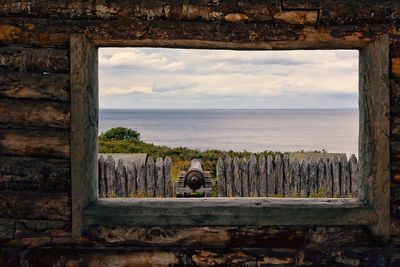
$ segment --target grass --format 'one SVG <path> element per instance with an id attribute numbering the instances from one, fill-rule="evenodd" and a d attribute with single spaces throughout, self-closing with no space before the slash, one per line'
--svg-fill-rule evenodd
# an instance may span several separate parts
<path id="1" fill-rule="evenodd" d="M 154 161 L 158 157 L 166 158 L 167 156 L 172 158 L 173 164 L 173 180 L 177 180 L 180 171 L 189 169 L 190 161 L 195 158 L 202 160 L 203 170 L 211 172 L 212 177 L 216 177 L 216 164 L 219 157 L 225 158 L 228 154 L 232 158 L 237 157 L 241 158 L 244 157 L 249 158 L 252 152 L 243 151 L 241 152 L 227 151 L 217 150 L 215 149 L 202 151 L 197 149 L 192 149 L 185 147 L 179 147 L 173 148 L 165 146 L 160 146 L 144 142 L 140 140 L 130 140 L 124 139 L 122 140 L 105 138 L 102 134 L 99 137 L 99 153 L 146 153 L 148 157 L 152 157 Z M 275 157 L 276 154 L 284 155 L 280 152 L 269 151 L 265 151 L 260 153 L 255 153 L 257 160 L 262 153 L 266 158 L 269 154 Z"/>
<path id="2" fill-rule="evenodd" d="M 274 159 L 276 155 L 284 156 L 282 152 L 272 151 L 267 150 L 259 153 L 254 153 L 246 151 L 239 152 L 231 151 L 225 151 L 214 149 L 202 151 L 198 149 L 193 149 L 185 147 L 179 147 L 173 148 L 166 146 L 160 146 L 144 142 L 140 140 L 140 133 L 133 130 L 121 127 L 115 127 L 104 133 L 99 136 L 99 153 L 146 153 L 148 157 L 152 157 L 154 161 L 159 157 L 163 158 L 167 157 L 171 157 L 173 163 L 172 168 L 172 180 L 177 182 L 180 171 L 187 171 L 190 166 L 190 161 L 195 158 L 202 160 L 203 170 L 210 171 L 214 186 L 216 180 L 216 166 L 219 157 L 225 158 L 226 156 L 243 158 L 244 157 L 249 158 L 251 154 L 255 154 L 258 161 L 260 155 L 264 155 L 265 159 L 270 154 Z M 302 151 L 289 153 L 289 158 L 297 157 L 300 162 L 302 158 L 311 157 L 332 156 L 336 154 L 326 152 L 327 151 L 316 151 L 306 152 Z M 213 186 L 212 195 L 216 197 L 218 189 Z M 144 195 L 142 196 L 134 196 L 137 197 L 145 197 Z M 315 197 L 322 197 L 316 195 Z"/>

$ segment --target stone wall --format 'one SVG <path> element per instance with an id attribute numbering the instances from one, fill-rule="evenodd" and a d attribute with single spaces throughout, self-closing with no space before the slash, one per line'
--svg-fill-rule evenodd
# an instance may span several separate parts
<path id="1" fill-rule="evenodd" d="M 400 21 L 400 2 L 396 0 L 322 0 L 260 0 L 238 1 L 208 0 L 191 1 L 99 0 L 14 0 L 0 0 L 0 266 L 76 266 L 183 265 L 311 265 L 358 265 L 380 266 L 400 264 Z M 131 45 L 179 47 L 214 47 L 259 49 L 300 48 L 350 48 L 361 47 L 383 34 L 389 34 L 391 63 L 390 79 L 391 101 L 391 238 L 385 242 L 375 238 L 366 227 L 353 226 L 341 227 L 248 227 L 92 227 L 86 230 L 81 238 L 73 239 L 71 231 L 71 164 L 70 113 L 71 109 L 70 74 L 70 34 L 84 34 L 97 45 Z"/>

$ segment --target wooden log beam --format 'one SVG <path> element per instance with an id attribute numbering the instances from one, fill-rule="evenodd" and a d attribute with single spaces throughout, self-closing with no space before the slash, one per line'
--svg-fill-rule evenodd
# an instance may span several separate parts
<path id="1" fill-rule="evenodd" d="M 49 236 L 58 237 L 71 236 L 71 224 L 69 221 L 51 220 L 16 220 L 15 229 L 15 234 L 17 238 L 24 238 Z"/>
<path id="2" fill-rule="evenodd" d="M 400 17 L 400 7 L 396 2 L 387 0 L 378 2 L 370 0 L 365 1 L 347 0 L 333 1 L 305 0 L 300 1 L 294 0 L 277 0 L 260 2 L 248 1 L 244 2 L 230 1 L 215 1 L 211 2 L 204 0 L 188 3 L 180 1 L 175 1 L 166 3 L 162 1 L 146 1 L 142 0 L 130 1 L 114 1 L 110 2 L 78 1 L 71 2 L 46 0 L 22 1 L 14 1 L 0 0 L 0 16 L 5 17 L 20 17 L 25 15 L 28 10 L 30 17 L 50 17 L 54 19 L 99 20 L 106 20 L 125 19 L 134 17 L 149 21 L 156 20 L 176 21 L 180 20 L 189 21 L 204 21 L 208 22 L 230 20 L 229 15 L 240 14 L 249 22 L 262 21 L 273 21 L 277 14 L 293 12 L 317 13 L 320 25 L 375 23 L 392 23 Z M 302 16 L 290 15 L 294 17 L 289 22 L 296 24 L 305 24 Z M 373 11 L 376 15 L 371 15 Z"/>
<path id="3" fill-rule="evenodd" d="M 56 19 L 82 19 L 111 20 L 125 18 L 125 19 L 134 17 L 149 21 L 157 20 L 174 21 L 204 21 L 208 22 L 219 21 L 237 21 L 232 19 L 232 15 L 246 14 L 245 20 L 253 22 L 258 21 L 271 21 L 274 19 L 273 14 L 281 11 L 281 5 L 279 0 L 268 1 L 268 4 L 264 3 L 253 4 L 245 3 L 239 4 L 234 1 L 227 2 L 223 1 L 211 2 L 203 0 L 195 2 L 189 4 L 184 2 L 169 2 L 169 3 L 142 1 L 115 1 L 111 4 L 105 2 L 101 4 L 92 2 L 83 1 L 72 3 L 53 1 L 40 1 L 24 2 L 16 4 L 12 2 L 6 2 L 3 0 L 4 4 L 0 6 L 0 14 L 4 17 L 13 17 L 23 15 L 28 9 L 31 17 L 50 17 Z"/>
<path id="4" fill-rule="evenodd" d="M 44 130 L 31 130 L 27 131 L 26 129 L 0 129 L 0 155 L 37 156 L 55 158 L 70 158 L 70 146 L 69 131 L 53 130 L 48 129 Z"/>
<path id="5" fill-rule="evenodd" d="M 0 124 L 13 125 L 11 126 L 34 127 L 68 129 L 70 126 L 70 105 L 67 103 L 59 103 L 55 102 L 21 99 L 4 99 L 0 98 Z"/>
<path id="6" fill-rule="evenodd" d="M 43 193 L 31 191 L 8 191 L 0 191 L 0 217 L 3 217 L 19 219 L 34 219 L 57 220 L 62 220 L 67 221 L 71 219 L 71 200 L 69 194 L 63 193 Z"/>
<path id="7" fill-rule="evenodd" d="M 0 156 L 0 190 L 33 190 L 49 192 L 70 192 L 71 188 L 70 173 L 70 161 L 67 159 L 53 159 L 49 158 L 27 157 Z"/>
<path id="8" fill-rule="evenodd" d="M 283 8 L 285 10 L 320 10 L 318 25 L 335 25 L 358 24 L 364 24 L 368 23 L 373 24 L 379 24 L 392 23 L 400 18 L 400 6 L 398 2 L 388 0 L 384 1 L 364 0 L 366 1 L 331 0 L 325 1 L 315 0 L 282 0 Z"/>
<path id="9" fill-rule="evenodd" d="M 284 49 L 353 48 L 353 49 L 362 47 L 373 40 L 381 33 L 393 30 L 389 25 L 342 25 L 338 26 L 330 25 L 317 28 L 311 25 L 301 26 L 288 24 L 285 22 L 279 23 L 275 21 L 268 23 L 226 23 L 218 22 L 212 23 L 197 21 L 183 21 L 179 23 L 167 21 L 146 21 L 136 18 L 123 20 L 101 21 L 79 21 L 69 20 L 61 21 L 46 19 L 21 19 L 0 18 L 0 44 L 8 45 L 13 44 L 36 46 L 50 45 L 59 46 L 67 46 L 69 39 L 69 34 L 86 34 L 98 46 L 145 46 L 207 48 L 256 49 Z M 46 38 L 38 39 L 45 32 Z M 33 26 L 27 28 L 28 23 Z"/>
<path id="10" fill-rule="evenodd" d="M 38 48 L 10 47 L 2 47 L 0 50 L 0 71 L 22 72 L 43 73 L 69 73 L 70 68 L 69 53 L 69 49 Z"/>
<path id="11" fill-rule="evenodd" d="M 0 97 L 20 98 L 62 101 L 68 102 L 70 100 L 69 85 L 70 85 L 69 74 L 52 74 L 30 73 L 8 72 L 0 72 Z"/>
<path id="12" fill-rule="evenodd" d="M 84 212 L 84 220 L 87 225 L 130 225 L 169 226 L 173 225 L 184 226 L 224 226 L 229 225 L 242 226 L 249 225 L 253 226 L 272 225 L 303 225 L 307 226 L 314 225 L 366 225 L 370 214 L 368 206 L 364 203 L 357 199 L 304 199 L 282 198 L 219 198 L 187 199 L 133 198 L 129 199 L 116 198 L 112 199 L 101 199 L 89 206 Z"/>

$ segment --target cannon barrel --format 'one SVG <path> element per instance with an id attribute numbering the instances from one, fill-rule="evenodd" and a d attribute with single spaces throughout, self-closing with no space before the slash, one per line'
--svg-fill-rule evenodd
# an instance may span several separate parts
<path id="1" fill-rule="evenodd" d="M 185 184 L 190 188 L 193 190 L 197 190 L 198 189 L 204 184 L 205 180 L 204 172 L 203 171 L 201 161 L 198 159 L 193 159 L 192 161 L 191 159 L 191 164 L 189 169 L 185 177 Z"/>

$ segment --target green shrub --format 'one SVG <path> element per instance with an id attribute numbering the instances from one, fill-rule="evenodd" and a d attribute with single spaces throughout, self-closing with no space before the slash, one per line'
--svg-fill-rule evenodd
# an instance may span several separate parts
<path id="1" fill-rule="evenodd" d="M 218 158 L 221 157 L 225 158 L 228 154 L 232 159 L 236 156 L 240 158 L 244 157 L 249 158 L 252 153 L 245 151 L 241 152 L 225 151 L 214 149 L 202 151 L 198 149 L 192 149 L 185 147 L 179 147 L 173 148 L 165 146 L 159 146 L 141 141 L 140 138 L 140 133 L 133 130 L 122 127 L 117 127 L 109 130 L 99 136 L 99 153 L 146 153 L 154 159 L 158 157 L 164 158 L 170 156 L 173 162 L 173 178 L 177 179 L 180 170 L 188 168 L 191 159 L 197 158 L 202 160 L 203 169 L 209 171 L 214 178 L 216 174 L 216 166 Z M 260 153 L 255 153 L 257 160 L 262 153 L 266 157 L 269 155 L 282 154 L 279 152 L 265 151 Z"/>
<path id="2" fill-rule="evenodd" d="M 140 133 L 134 130 L 122 127 L 115 127 L 103 133 L 99 136 L 99 139 L 107 141 L 114 140 L 121 140 L 136 141 L 140 141 Z"/>

